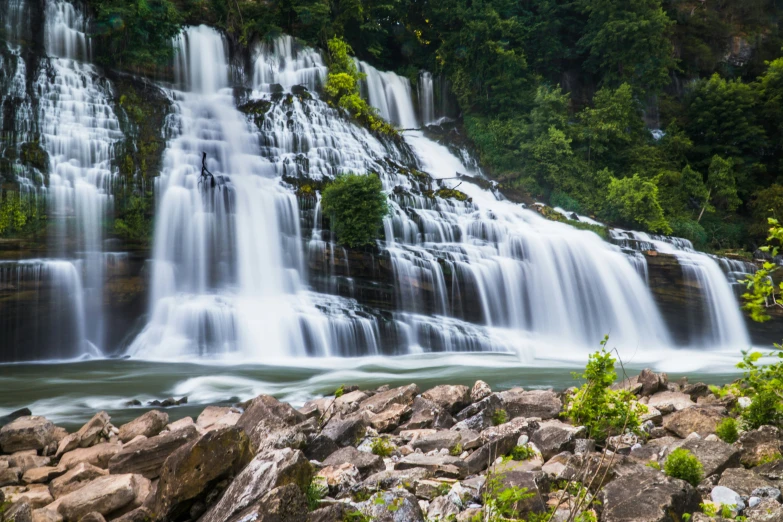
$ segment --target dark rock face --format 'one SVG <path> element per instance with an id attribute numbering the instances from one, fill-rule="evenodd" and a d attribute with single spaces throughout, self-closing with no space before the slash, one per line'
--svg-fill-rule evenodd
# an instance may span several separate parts
<path id="1" fill-rule="evenodd" d="M 606 522 L 674 522 L 681 519 L 683 513 L 693 513 L 699 509 L 700 497 L 697 490 L 682 480 L 669 478 L 660 473 L 641 470 L 639 476 L 628 476 L 619 478 L 606 485 L 599 496 L 603 505 L 601 521 Z"/>

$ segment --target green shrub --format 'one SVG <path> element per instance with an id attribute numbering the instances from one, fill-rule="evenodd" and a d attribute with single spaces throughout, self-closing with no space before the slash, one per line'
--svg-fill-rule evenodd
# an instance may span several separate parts
<path id="1" fill-rule="evenodd" d="M 780 408 L 778 396 L 771 390 L 767 389 L 763 389 L 753 397 L 750 406 L 744 410 L 741 415 L 746 429 L 753 430 L 765 425 L 779 425 L 781 416 L 779 409 Z"/>
<path id="2" fill-rule="evenodd" d="M 646 407 L 635 402 L 635 396 L 626 390 L 616 390 L 609 389 L 617 377 L 615 366 L 616 361 L 606 349 L 608 335 L 601 343 L 602 349 L 590 355 L 585 371 L 580 377 L 586 381 L 577 391 L 566 400 L 565 415 L 576 425 L 586 426 L 588 436 L 600 442 L 613 435 L 619 434 L 625 431 L 638 432 L 641 423 L 638 414 L 646 412 Z"/>
<path id="3" fill-rule="evenodd" d="M 320 480 L 318 480 L 314 477 L 308 485 L 306 492 L 307 505 L 310 511 L 318 509 L 320 502 L 328 493 L 328 487 Z"/>
<path id="4" fill-rule="evenodd" d="M 461 443 L 457 443 L 454 447 L 451 448 L 449 452 L 451 456 L 455 456 L 456 457 L 460 456 L 463 452 L 463 447 Z"/>
<path id="5" fill-rule="evenodd" d="M 492 414 L 491 419 L 493 426 L 497 426 L 508 422 L 508 415 L 505 409 L 496 409 Z"/>
<path id="6" fill-rule="evenodd" d="M 664 465 L 664 471 L 666 475 L 686 481 L 695 487 L 703 478 L 703 469 L 702 465 L 696 457 L 689 451 L 683 448 L 677 448 L 667 458 Z"/>
<path id="7" fill-rule="evenodd" d="M 331 227 L 337 236 L 339 242 L 350 247 L 358 247 L 372 244 L 377 237 L 384 218 L 389 212 L 387 197 L 382 190 L 382 185 L 378 176 L 373 174 L 367 175 L 345 174 L 339 176 L 323 190 L 321 203 L 324 213 L 329 216 Z"/>
<path id="8" fill-rule="evenodd" d="M 522 461 L 527 460 L 535 456 L 536 452 L 528 445 L 516 445 L 511 451 L 509 455 L 513 460 L 518 461 Z"/>
<path id="9" fill-rule="evenodd" d="M 393 453 L 394 447 L 386 438 L 382 437 L 376 437 L 371 443 L 371 449 L 372 453 L 383 458 L 388 457 Z"/>
<path id="10" fill-rule="evenodd" d="M 640 226 L 649 231 L 669 234 L 673 231 L 664 216 L 663 210 L 658 199 L 658 186 L 653 182 L 642 178 L 637 173 L 630 177 L 618 179 L 612 178 L 609 185 L 605 213 L 609 219 L 632 226 Z"/>
<path id="11" fill-rule="evenodd" d="M 344 384 L 342 384 L 335 390 L 334 394 L 335 398 L 338 398 L 344 395 L 345 391 Z"/>
<path id="12" fill-rule="evenodd" d="M 528 492 L 527 488 L 513 487 L 507 487 L 503 484 L 502 479 L 503 475 L 498 475 L 490 473 L 487 477 L 482 498 L 484 509 L 484 521 L 498 522 L 510 519 L 517 519 L 519 515 L 517 508 L 517 504 L 522 501 L 533 497 L 533 493 Z"/>
<path id="13" fill-rule="evenodd" d="M 739 437 L 737 423 L 735 419 L 731 417 L 727 417 L 718 424 L 716 428 L 716 434 L 720 439 L 729 444 L 736 442 Z"/>

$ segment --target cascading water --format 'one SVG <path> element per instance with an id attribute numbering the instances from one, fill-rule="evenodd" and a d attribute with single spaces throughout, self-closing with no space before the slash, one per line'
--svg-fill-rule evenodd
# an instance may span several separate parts
<path id="1" fill-rule="evenodd" d="M 84 282 L 86 313 L 90 318 L 86 331 L 88 341 L 98 347 L 103 346 L 103 290 L 104 280 L 103 227 L 112 207 L 111 191 L 114 174 L 111 165 L 113 145 L 122 138 L 118 120 L 112 108 L 110 86 L 101 80 L 96 68 L 83 60 L 89 59 L 89 40 L 84 33 L 85 21 L 72 4 L 61 0 L 53 0 L 46 5 L 45 44 L 53 76 L 42 70 L 38 83 L 41 94 L 39 105 L 41 128 L 41 144 L 49 157 L 49 187 L 50 215 L 56 221 L 54 249 L 58 257 L 74 254 L 83 260 L 86 277 Z"/>

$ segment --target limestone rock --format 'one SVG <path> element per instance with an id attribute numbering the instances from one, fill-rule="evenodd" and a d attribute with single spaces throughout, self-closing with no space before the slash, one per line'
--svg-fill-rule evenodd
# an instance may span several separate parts
<path id="1" fill-rule="evenodd" d="M 163 464 L 170 454 L 180 447 L 196 439 L 199 435 L 197 430 L 193 425 L 183 429 L 158 435 L 127 446 L 113 456 L 108 463 L 108 468 L 111 474 L 136 473 L 153 480 L 158 477 Z"/>
<path id="2" fill-rule="evenodd" d="M 526 519 L 530 513 L 541 513 L 545 512 L 547 508 L 544 500 L 549 491 L 550 484 L 548 476 L 544 472 L 516 471 L 511 471 L 497 477 L 499 483 L 495 485 L 491 483 L 485 483 L 481 490 L 483 495 L 488 487 L 493 487 L 497 489 L 488 493 L 494 496 L 501 491 L 513 487 L 522 488 L 526 488 L 528 493 L 532 493 L 531 497 L 522 500 L 515 503 L 512 509 L 518 513 L 521 519 Z"/>
<path id="3" fill-rule="evenodd" d="M 760 503 L 753 507 L 750 507 L 744 510 L 743 515 L 747 517 L 748 522 L 783 522 L 783 505 L 773 500 L 763 499 Z"/>
<path id="4" fill-rule="evenodd" d="M 85 462 L 101 468 L 107 468 L 109 460 L 116 454 L 122 450 L 122 445 L 118 442 L 114 443 L 110 442 L 106 442 L 87 448 L 79 448 L 64 454 L 60 461 L 60 466 L 70 469 L 80 463 Z"/>
<path id="5" fill-rule="evenodd" d="M 16 467 L 9 467 L 11 468 L 0 469 L 0 487 L 3 487 L 12 485 L 16 485 L 20 483 L 21 473 L 21 469 Z"/>
<path id="6" fill-rule="evenodd" d="M 323 507 L 309 513 L 305 522 L 343 522 L 346 520 L 351 520 L 348 518 L 349 513 L 356 512 L 356 510 L 343 503 L 338 503 Z"/>
<path id="7" fill-rule="evenodd" d="M 28 486 L 16 488 L 14 492 L 7 495 L 7 500 L 14 503 L 19 502 L 24 502 L 30 505 L 31 509 L 36 509 L 41 508 L 49 504 L 54 500 L 47 486 L 42 484 L 33 484 Z"/>
<path id="8" fill-rule="evenodd" d="M 523 391 L 519 388 L 498 393 L 509 418 L 523 417 L 527 418 L 536 417 L 544 420 L 557 418 L 562 410 L 562 402 L 556 393 L 550 390 L 541 390 Z"/>
<path id="9" fill-rule="evenodd" d="M 349 446 L 341 449 L 333 453 L 326 459 L 322 462 L 326 466 L 333 466 L 345 463 L 353 464 L 358 470 L 363 479 L 374 473 L 385 470 L 385 466 L 383 460 L 378 456 L 368 452 L 360 451 L 353 447 Z"/>
<path id="10" fill-rule="evenodd" d="M 91 512 L 81 518 L 79 522 L 106 522 L 105 517 L 101 513 L 97 512 Z"/>
<path id="11" fill-rule="evenodd" d="M 489 396 L 492 392 L 491 388 L 485 381 L 477 380 L 471 390 L 470 395 L 470 401 L 474 403 L 480 401 Z"/>
<path id="12" fill-rule="evenodd" d="M 49 486 L 50 491 L 55 499 L 59 498 L 82 487 L 93 480 L 108 474 L 106 470 L 99 468 L 88 463 L 79 463 L 62 475 L 52 480 Z"/>
<path id="13" fill-rule="evenodd" d="M 740 495 L 748 497 L 758 488 L 770 488 L 774 489 L 774 484 L 770 481 L 759 475 L 753 471 L 742 468 L 731 468 L 725 470 L 722 474 L 718 485 L 726 487 L 735 491 Z"/>
<path id="14" fill-rule="evenodd" d="M 342 497 L 361 481 L 361 476 L 357 467 L 350 463 L 345 463 L 326 466 L 319 471 L 316 477 L 325 483 L 328 488 L 329 495 L 336 498 Z"/>
<path id="15" fill-rule="evenodd" d="M 725 470 L 729 468 L 735 468 L 740 466 L 739 453 L 735 448 L 721 441 L 710 441 L 695 439 L 690 439 L 680 446 L 692 452 L 702 464 L 705 476 L 710 476 L 716 474 L 720 474 Z"/>
<path id="16" fill-rule="evenodd" d="M 710 497 L 713 503 L 719 507 L 722 506 L 734 506 L 739 510 L 744 509 L 745 505 L 740 495 L 735 491 L 727 487 L 718 485 L 714 487 L 710 493 Z"/>
<path id="17" fill-rule="evenodd" d="M 557 420 L 550 420 L 542 423 L 539 428 L 531 436 L 531 440 L 541 452 L 545 460 L 546 460 L 563 451 L 573 449 L 574 442 L 584 430 L 570 425 Z"/>
<path id="18" fill-rule="evenodd" d="M 229 407 L 207 406 L 198 417 L 196 421 L 197 426 L 203 429 L 215 429 L 220 426 L 233 426 L 237 423 L 242 414 L 237 409 Z"/>
<path id="19" fill-rule="evenodd" d="M 422 398 L 429 400 L 436 404 L 450 413 L 455 413 L 461 410 L 471 402 L 471 396 L 470 391 L 467 386 L 459 385 L 455 386 L 449 385 L 440 385 L 426 391 L 422 394 Z"/>
<path id="20" fill-rule="evenodd" d="M 43 450 L 49 446 L 54 440 L 55 425 L 44 417 L 38 416 L 24 416 L 16 419 L 0 428 L 0 451 L 4 453 L 12 453 L 25 450 L 34 450 L 38 451 Z"/>
<path id="21" fill-rule="evenodd" d="M 433 477 L 433 472 L 427 469 L 420 467 L 412 467 L 405 469 L 386 470 L 371 475 L 355 488 L 353 492 L 374 492 L 380 490 L 387 490 L 401 487 L 415 492 L 415 481 L 427 479 Z"/>
<path id="22" fill-rule="evenodd" d="M 404 490 L 394 490 L 392 491 L 382 491 L 375 494 L 367 501 L 359 504 L 359 509 L 374 522 L 424 522 L 424 516 L 415 496 Z"/>
<path id="23" fill-rule="evenodd" d="M 413 468 L 422 468 L 432 473 L 435 477 L 456 478 L 464 478 L 467 474 L 468 469 L 466 463 L 462 459 L 445 455 L 435 455 L 431 456 L 415 453 L 402 458 L 394 466 L 394 470 L 405 470 Z"/>
<path id="24" fill-rule="evenodd" d="M 448 520 L 451 516 L 452 520 L 460 511 L 460 508 L 454 501 L 450 495 L 445 495 L 435 498 L 429 505 L 427 512 L 427 520 Z"/>
<path id="25" fill-rule="evenodd" d="M 745 432 L 740 437 L 738 443 L 741 453 L 741 461 L 744 466 L 755 466 L 768 459 L 778 457 L 781 453 L 781 447 L 780 432 L 778 428 L 770 426 L 763 426 L 757 429 Z"/>
<path id="26" fill-rule="evenodd" d="M 307 449 L 308 457 L 323 460 L 332 452 L 340 448 L 355 444 L 358 441 L 363 438 L 366 431 L 367 422 L 363 416 L 358 414 L 345 418 L 333 418 L 327 422 L 318 436 L 314 439 L 312 444 Z"/>
<path id="27" fill-rule="evenodd" d="M 162 469 L 152 509 L 160 519 L 175 518 L 189 508 L 194 499 L 203 493 L 208 485 L 219 479 L 237 473 L 249 462 L 251 456 L 249 439 L 240 427 L 227 427 L 209 432 L 198 439 L 179 448 L 166 459 Z"/>
<path id="28" fill-rule="evenodd" d="M 695 488 L 681 480 L 667 477 L 659 472 L 646 468 L 637 474 L 620 477 L 607 484 L 599 494 L 603 507 L 601 522 L 669 522 L 673 520 L 680 520 L 684 513 L 692 514 L 699 509 L 700 497 Z"/>
<path id="29" fill-rule="evenodd" d="M 510 452 L 517 444 L 520 435 L 529 433 L 538 426 L 537 422 L 530 423 L 525 418 L 518 418 L 498 426 L 488 428 L 482 431 L 479 438 L 481 446 L 464 460 L 470 474 L 477 473 L 486 468 L 489 463 L 493 462 L 496 458 L 504 456 Z"/>
<path id="30" fill-rule="evenodd" d="M 420 449 L 424 454 L 434 450 L 446 449 L 450 450 L 460 443 L 461 439 L 460 433 L 456 431 L 446 430 L 418 437 L 409 444 L 414 449 Z"/>
<path id="31" fill-rule="evenodd" d="M 40 456 L 26 452 L 20 452 L 13 455 L 9 458 L 9 464 L 13 467 L 19 468 L 23 474 L 28 470 L 41 467 L 48 466 L 51 462 L 51 457 Z"/>
<path id="32" fill-rule="evenodd" d="M 86 448 L 91 446 L 98 442 L 101 438 L 108 439 L 110 422 L 110 418 L 106 411 L 100 411 L 93 416 L 92 419 L 76 432 L 65 437 L 58 446 L 56 456 L 59 457 L 65 453 L 78 448 Z"/>
<path id="33" fill-rule="evenodd" d="M 307 488 L 313 476 L 314 471 L 312 466 L 301 451 L 286 448 L 277 450 L 269 450 L 259 454 L 237 475 L 218 502 L 212 506 L 200 520 L 200 522 L 222 522 L 230 520 L 273 489 L 290 484 L 295 485 L 303 491 Z"/>
<path id="34" fill-rule="evenodd" d="M 17 501 L 4 512 L 0 514 L 3 517 L 2 520 L 11 522 L 33 522 L 33 509 L 31 505 L 24 501 Z"/>
<path id="35" fill-rule="evenodd" d="M 714 434 L 718 423 L 723 419 L 722 409 L 710 407 L 696 406 L 677 411 L 664 417 L 663 422 L 664 428 L 682 438 L 685 438 L 692 433 L 698 433 L 700 437 L 704 438 L 710 434 Z"/>
<path id="36" fill-rule="evenodd" d="M 191 417 L 185 417 L 172 423 L 167 424 L 165 429 L 169 431 L 175 431 L 191 425 L 195 425 L 195 423 Z"/>
<path id="37" fill-rule="evenodd" d="M 32 468 L 25 471 L 22 480 L 25 484 L 42 483 L 48 483 L 54 479 L 64 474 L 68 470 L 62 466 L 55 467 L 49 466 L 43 466 L 45 467 Z"/>
<path id="38" fill-rule="evenodd" d="M 127 506 L 136 507 L 144 502 L 150 488 L 149 480 L 134 474 L 123 474 L 121 475 L 111 475 L 98 478 L 79 489 L 62 497 L 59 501 L 58 511 L 63 517 L 65 522 L 78 521 L 84 516 L 92 512 L 97 512 L 103 515 L 107 515 Z"/>
<path id="39" fill-rule="evenodd" d="M 419 393 L 419 388 L 414 384 L 395 388 L 384 392 L 378 393 L 366 399 L 359 404 L 359 411 L 363 410 L 378 414 L 386 410 L 393 404 L 408 406 L 412 404 L 414 399 Z"/>
<path id="40" fill-rule="evenodd" d="M 296 484 L 287 484 L 268 491 L 257 502 L 223 522 L 244 522 L 248 521 L 259 522 L 301 522 L 308 519 L 308 510 L 307 499 L 301 489 Z"/>
<path id="41" fill-rule="evenodd" d="M 385 433 L 393 430 L 398 427 L 403 419 L 411 414 L 412 410 L 409 404 L 396 404 L 389 404 L 385 409 L 378 413 L 374 413 L 369 416 L 369 422 L 372 427 L 380 433 Z"/>
<path id="42" fill-rule="evenodd" d="M 119 438 L 123 443 L 127 443 L 138 436 L 153 437 L 157 435 L 165 428 L 169 421 L 169 417 L 167 413 L 157 410 L 151 410 L 137 418 L 123 425 L 119 429 Z"/>
<path id="43" fill-rule="evenodd" d="M 271 434 L 283 428 L 289 428 L 308 420 L 305 416 L 286 403 L 281 402 L 269 395 L 260 395 L 251 401 L 235 425 L 243 429 L 249 436 L 252 447 L 257 451 L 267 446 L 266 441 Z"/>
<path id="44" fill-rule="evenodd" d="M 696 405 L 691 399 L 689 395 L 680 392 L 662 391 L 651 395 L 648 402 L 648 405 L 653 407 L 665 414 L 681 410 L 692 407 Z"/>
<path id="45" fill-rule="evenodd" d="M 453 426 L 455 421 L 448 411 L 432 401 L 421 397 L 416 397 L 413 402 L 411 410 L 411 416 L 404 426 L 401 426 L 401 430 L 406 430 L 432 428 L 447 429 Z"/>

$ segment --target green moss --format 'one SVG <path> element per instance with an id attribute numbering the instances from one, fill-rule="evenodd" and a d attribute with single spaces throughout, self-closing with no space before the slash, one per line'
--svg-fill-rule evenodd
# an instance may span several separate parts
<path id="1" fill-rule="evenodd" d="M 376 437 L 371 443 L 371 449 L 372 453 L 378 456 L 383 457 L 388 457 L 393 453 L 394 447 L 386 438 L 382 437 Z"/>
<path id="2" fill-rule="evenodd" d="M 470 199 L 466 194 L 458 190 L 454 189 L 444 188 L 440 188 L 435 192 L 435 196 L 445 199 L 455 199 L 459 201 L 469 201 Z"/>
<path id="3" fill-rule="evenodd" d="M 507 423 L 508 421 L 508 415 L 505 409 L 496 409 L 492 414 L 491 419 L 493 425 L 496 426 Z"/>
<path id="4" fill-rule="evenodd" d="M 48 163 L 48 155 L 41 147 L 38 138 L 36 140 L 24 143 L 20 146 L 20 161 L 25 165 L 33 167 L 43 172 L 47 171 Z"/>

